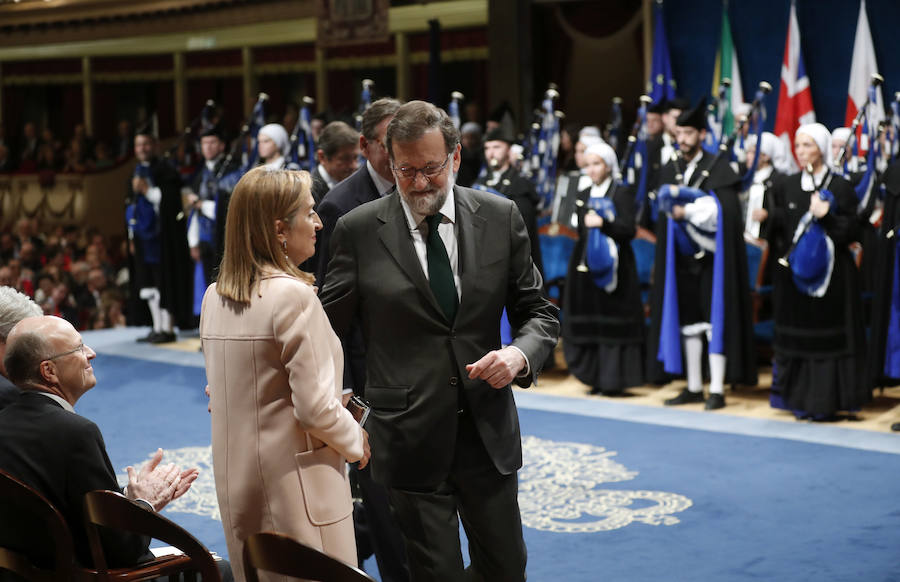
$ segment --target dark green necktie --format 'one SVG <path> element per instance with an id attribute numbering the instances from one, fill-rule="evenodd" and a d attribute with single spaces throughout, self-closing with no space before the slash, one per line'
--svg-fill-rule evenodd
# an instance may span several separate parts
<path id="1" fill-rule="evenodd" d="M 446 316 L 449 322 L 453 322 L 458 307 L 458 298 L 454 278 L 446 248 L 438 232 L 438 226 L 441 222 L 443 216 L 439 213 L 425 218 L 428 225 L 428 234 L 426 243 L 429 283 L 437 302 Z"/>

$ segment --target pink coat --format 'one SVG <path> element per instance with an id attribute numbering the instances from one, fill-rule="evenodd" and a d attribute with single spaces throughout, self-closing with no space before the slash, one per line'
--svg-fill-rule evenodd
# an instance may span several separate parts
<path id="1" fill-rule="evenodd" d="M 219 296 L 211 285 L 203 300 L 200 328 L 211 402 L 213 464 L 217 495 L 231 563 L 237 580 L 243 580 L 241 555 L 245 538 L 264 530 L 284 533 L 353 565 L 356 561 L 351 495 L 344 460 L 356 461 L 363 455 L 363 431 L 341 403 L 343 360 L 341 346 L 311 286 L 282 272 L 264 277 L 246 306 Z"/>

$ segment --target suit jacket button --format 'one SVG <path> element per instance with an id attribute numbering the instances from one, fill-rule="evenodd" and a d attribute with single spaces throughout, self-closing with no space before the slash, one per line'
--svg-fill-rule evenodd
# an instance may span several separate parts
<path id="1" fill-rule="evenodd" d="M 451 377 L 449 380 L 450 387 L 451 386 L 457 386 L 458 384 L 458 378 L 456 377 Z"/>

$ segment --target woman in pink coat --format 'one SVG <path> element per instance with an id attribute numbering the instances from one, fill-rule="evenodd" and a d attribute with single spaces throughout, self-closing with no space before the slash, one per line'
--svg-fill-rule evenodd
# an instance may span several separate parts
<path id="1" fill-rule="evenodd" d="M 211 401 L 213 463 L 218 500 L 230 558 L 237 578 L 241 581 L 243 540 L 260 530 L 284 533 L 353 565 L 356 557 L 352 518 L 352 502 L 344 461 L 367 463 L 369 456 L 367 435 L 343 406 L 341 384 L 343 365 L 342 350 L 317 297 L 312 277 L 294 267 L 314 255 L 316 231 L 323 227 L 313 208 L 309 173 L 259 167 L 247 173 L 235 187 L 228 210 L 224 254 L 217 283 L 209 287 L 203 299 L 200 329 Z"/>

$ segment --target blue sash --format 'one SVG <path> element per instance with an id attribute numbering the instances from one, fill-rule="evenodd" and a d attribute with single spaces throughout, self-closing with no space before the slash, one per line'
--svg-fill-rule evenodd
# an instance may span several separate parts
<path id="1" fill-rule="evenodd" d="M 894 254 L 892 284 L 889 312 L 889 323 L 886 340 L 884 375 L 891 378 L 900 378 L 900 239 L 894 246 Z"/>
<path id="2" fill-rule="evenodd" d="M 829 287 L 834 265 L 834 244 L 819 222 L 815 220 L 811 213 L 807 212 L 800 220 L 794 234 L 793 241 L 794 247 L 788 258 L 794 284 L 799 291 L 809 296 L 816 297 L 824 296 Z M 821 199 L 829 201 L 834 206 L 834 196 L 829 190 L 822 190 L 819 195 Z"/>
<path id="3" fill-rule="evenodd" d="M 665 279 L 657 360 L 663 363 L 664 371 L 670 374 L 679 375 L 683 373 L 681 345 L 681 334 L 678 307 L 678 295 L 676 273 L 676 247 L 680 253 L 678 238 L 679 230 L 696 246 L 696 243 L 678 222 L 670 216 L 667 225 Z M 694 188 L 678 187 L 679 192 L 673 196 L 674 189 L 665 185 L 660 190 L 660 203 L 669 213 L 676 202 L 683 204 L 707 195 L 712 196 L 717 205 L 717 229 L 715 233 L 701 234 L 714 237 L 716 251 L 714 255 L 710 322 L 712 329 L 709 345 L 709 353 L 725 354 L 724 338 L 725 322 L 725 262 L 723 216 L 721 204 L 713 192 L 707 193 Z"/>
<path id="4" fill-rule="evenodd" d="M 611 238 L 602 232 L 601 228 L 589 228 L 586 245 L 585 258 L 592 279 L 595 285 L 609 293 L 615 291 L 617 284 L 617 276 L 619 252 L 618 244 Z M 588 198 L 588 207 L 594 210 L 603 218 L 604 222 L 611 222 L 615 220 L 616 214 L 615 206 L 610 198 L 595 198 Z"/>

